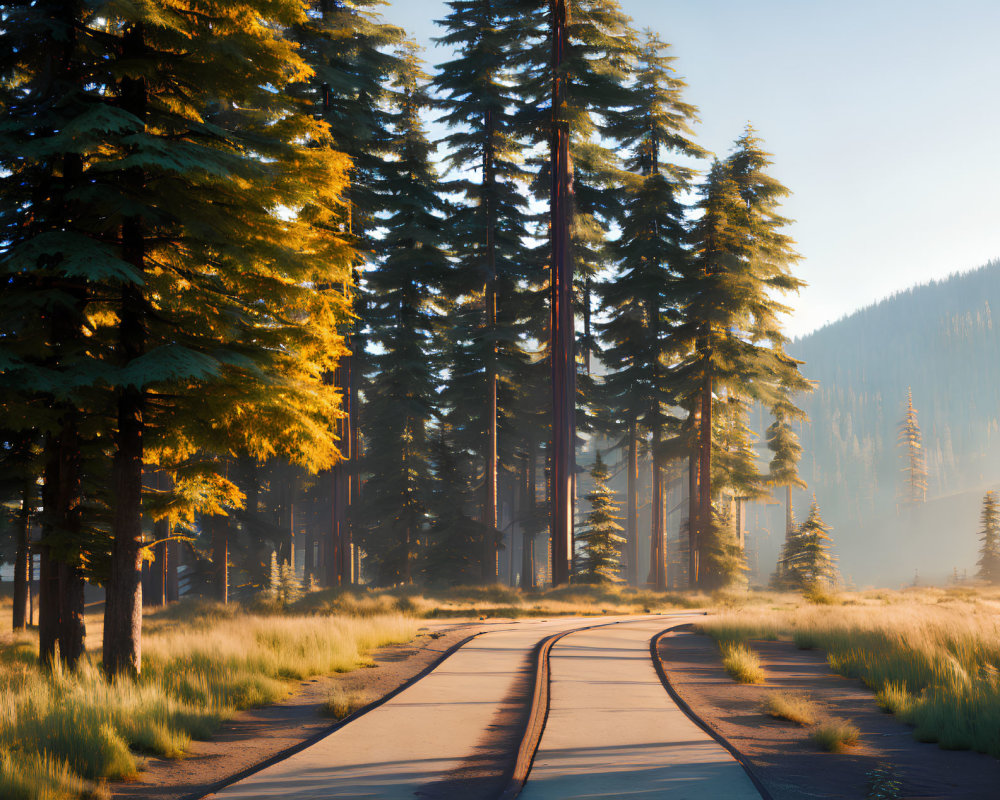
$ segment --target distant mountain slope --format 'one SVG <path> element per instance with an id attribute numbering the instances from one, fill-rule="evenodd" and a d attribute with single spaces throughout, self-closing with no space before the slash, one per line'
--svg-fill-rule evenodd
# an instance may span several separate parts
<path id="1" fill-rule="evenodd" d="M 860 583 L 911 580 L 915 570 L 933 580 L 954 570 L 974 572 L 976 521 L 980 491 L 1000 485 L 1000 311 L 1000 261 L 993 261 L 981 268 L 904 291 L 791 343 L 789 352 L 805 361 L 804 374 L 818 383 L 817 391 L 803 401 L 812 421 L 803 427 L 803 474 L 833 526 L 844 571 Z M 927 512 L 898 510 L 903 464 L 897 438 L 908 387 L 912 389 L 930 472 Z M 887 559 L 884 545 L 892 539 L 901 547 L 898 558 Z M 910 540 L 894 535 L 904 528 L 913 532 Z"/>

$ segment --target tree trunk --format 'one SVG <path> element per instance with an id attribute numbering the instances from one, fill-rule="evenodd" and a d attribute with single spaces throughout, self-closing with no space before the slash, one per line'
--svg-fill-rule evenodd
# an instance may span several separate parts
<path id="1" fill-rule="evenodd" d="M 212 528 L 212 559 L 215 576 L 215 586 L 217 599 L 224 604 L 228 603 L 229 532 L 228 520 L 221 516 L 210 517 Z"/>
<path id="2" fill-rule="evenodd" d="M 489 352 L 486 362 L 487 419 L 486 463 L 482 518 L 484 534 L 482 574 L 484 583 L 497 582 L 499 573 L 498 507 L 498 433 L 497 316 L 495 210 L 493 203 L 495 191 L 495 161 L 494 144 L 495 122 L 492 111 L 487 111 L 484 118 L 483 177 L 480 198 L 484 224 L 486 265 L 485 285 L 486 311 L 486 337 L 489 344 Z"/>
<path id="3" fill-rule="evenodd" d="M 39 550 L 40 559 L 39 612 L 39 660 L 43 665 L 52 666 L 57 656 L 57 646 L 60 630 L 60 592 L 58 566 L 53 557 L 52 544 L 56 534 L 59 520 L 57 516 L 59 464 L 57 447 L 50 437 L 45 446 L 46 459 L 42 500 L 43 516 L 42 533 Z"/>
<path id="4" fill-rule="evenodd" d="M 688 582 L 689 588 L 694 588 L 698 585 L 700 563 L 699 552 L 699 487 L 700 483 L 699 468 L 700 452 L 699 448 L 700 424 L 700 410 L 696 408 L 692 413 L 694 433 L 694 439 L 688 461 L 688 535 L 689 545 Z"/>
<path id="5" fill-rule="evenodd" d="M 698 494 L 699 498 L 698 517 L 698 538 L 699 550 L 711 534 L 713 521 L 712 516 L 711 460 L 712 446 L 712 376 L 708 373 L 704 379 L 700 401 L 701 406 L 699 448 L 699 479 Z M 697 581 L 699 585 L 710 578 L 702 568 Z"/>
<path id="6" fill-rule="evenodd" d="M 80 452 L 74 413 L 68 414 L 58 441 L 57 497 L 54 511 L 59 533 L 67 539 L 58 558 L 59 594 L 60 607 L 58 632 L 60 657 L 66 666 L 73 670 L 85 650 L 84 598 L 83 558 L 80 550 L 82 543 Z"/>
<path id="7" fill-rule="evenodd" d="M 332 482 L 331 536 L 327 580 L 328 586 L 339 587 L 350 583 L 348 515 L 351 496 L 351 483 L 350 468 L 353 458 L 353 418 L 355 414 L 352 391 L 353 355 L 348 355 L 341 358 L 336 371 L 336 380 L 341 392 L 344 416 L 337 421 L 339 443 L 342 459 L 331 470 Z M 348 348 L 352 346 L 349 339 Z"/>
<path id="8" fill-rule="evenodd" d="M 556 586 L 568 583 L 573 549 L 573 483 L 575 471 L 575 376 L 573 295 L 573 267 L 570 236 L 572 213 L 573 186 L 569 150 L 569 133 L 567 123 L 560 119 L 560 110 L 564 101 L 565 85 L 562 67 L 568 42 L 569 13 L 567 0 L 551 0 L 552 70 L 553 89 L 552 94 L 551 166 L 552 178 L 550 210 L 551 220 L 551 306 L 550 313 L 553 408 L 552 506 L 551 517 L 552 582 Z"/>
<path id="9" fill-rule="evenodd" d="M 112 468 L 112 483 L 114 503 L 112 526 L 111 570 L 106 595 L 103 643 L 103 666 L 107 675 L 138 674 L 141 669 L 142 590 L 140 581 L 142 536 L 141 513 L 145 392 L 131 384 L 118 387 L 116 448 Z M 127 283 L 122 290 L 119 310 L 119 359 L 122 366 L 131 363 L 145 352 L 145 333 L 142 289 Z M 122 257 L 141 276 L 145 270 L 145 243 L 142 221 L 139 217 L 127 217 L 122 224 Z M 119 84 L 121 107 L 145 123 L 147 108 L 147 90 L 144 78 L 123 78 Z M 143 26 L 137 23 L 123 37 L 122 57 L 126 60 L 140 58 L 145 50 Z M 145 176 L 140 168 L 130 168 L 126 174 L 124 183 L 127 191 L 142 192 Z"/>
<path id="10" fill-rule="evenodd" d="M 167 600 L 166 588 L 168 565 L 168 542 L 161 540 L 169 536 L 169 524 L 167 520 L 158 520 L 153 527 L 153 534 L 157 542 L 153 550 L 154 558 L 151 568 L 150 596 L 148 599 L 151 604 L 160 607 L 166 606 Z"/>
<path id="11" fill-rule="evenodd" d="M 535 526 L 537 517 L 537 454 L 535 446 L 531 444 L 528 448 L 526 459 L 524 513 L 526 517 L 526 523 L 522 529 L 522 545 L 521 588 L 532 590 L 536 588 L 536 566 L 534 554 L 534 545 L 536 530 Z"/>
<path id="12" fill-rule="evenodd" d="M 59 638 L 60 658 L 68 669 L 74 669 L 85 651 L 85 638 L 86 634 L 84 617 L 85 603 L 85 582 L 80 567 L 62 562 L 58 564 L 60 613 L 59 620 Z"/>
<path id="13" fill-rule="evenodd" d="M 57 566 L 50 556 L 49 546 L 45 543 L 43 531 L 43 539 L 39 550 L 40 573 L 38 601 L 39 659 L 43 665 L 50 665 L 55 661 L 59 630 L 60 598 L 59 579 Z"/>
<path id="14" fill-rule="evenodd" d="M 785 532 L 786 538 L 786 542 L 790 540 L 795 527 L 793 503 L 792 498 L 793 492 L 791 484 L 786 486 L 786 528 Z"/>
<path id="15" fill-rule="evenodd" d="M 167 545 L 166 549 L 167 553 L 165 587 L 165 596 L 168 603 L 179 601 L 179 572 L 181 552 L 180 542 L 176 540 L 171 540 Z"/>
<path id="16" fill-rule="evenodd" d="M 629 420 L 628 436 L 627 469 L 627 503 L 626 522 L 628 583 L 635 587 L 638 583 L 639 566 L 638 561 L 638 483 L 639 479 L 638 470 L 638 439 L 635 418 Z"/>
<path id="17" fill-rule="evenodd" d="M 651 550 L 655 558 L 654 562 L 651 567 L 654 588 L 659 591 L 666 590 L 666 579 L 665 538 L 663 466 L 659 463 L 659 459 L 654 456 L 653 464 L 652 507 L 652 532 L 653 544 Z"/>
<path id="18" fill-rule="evenodd" d="M 141 512 L 144 395 L 132 386 L 119 389 L 118 408 L 118 433 L 112 470 L 114 502 L 111 569 L 105 610 L 103 658 L 105 671 L 110 676 L 121 674 L 138 674 L 141 668 L 141 623 L 142 619 L 141 558 L 142 537 Z M 134 351 L 142 336 L 142 327 L 137 308 L 139 300 L 137 291 L 130 286 L 123 291 L 121 322 L 122 349 L 126 352 Z"/>
<path id="19" fill-rule="evenodd" d="M 12 615 L 12 626 L 15 631 L 26 629 L 28 623 L 29 588 L 31 563 L 30 540 L 30 530 L 31 508 L 34 489 L 34 481 L 26 480 L 22 488 L 21 507 L 17 518 L 16 547 L 14 566 L 13 604 Z"/>

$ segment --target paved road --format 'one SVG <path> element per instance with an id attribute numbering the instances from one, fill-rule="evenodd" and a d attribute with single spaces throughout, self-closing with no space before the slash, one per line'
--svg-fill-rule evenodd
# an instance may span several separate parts
<path id="1" fill-rule="evenodd" d="M 301 752 L 213 795 L 220 800 L 260 800 L 277 797 L 310 800 L 333 798 L 378 798 L 386 800 L 451 797 L 473 799 L 498 794 L 502 787 L 502 769 L 496 769 L 495 748 L 516 751 L 524 718 L 521 713 L 532 691 L 531 654 L 539 640 L 561 631 L 607 621 L 590 618 L 520 621 L 479 636 L 441 663 L 433 672 L 392 699 Z"/>
<path id="2" fill-rule="evenodd" d="M 534 678 L 530 656 L 537 642 L 560 631 L 574 630 L 553 647 L 550 713 L 532 771 L 521 797 L 530 800 L 612 797 L 642 798 L 760 800 L 743 771 L 727 752 L 687 719 L 671 701 L 654 671 L 648 650 L 651 637 L 688 615 L 618 618 L 621 624 L 608 626 L 615 618 L 575 618 L 511 623 L 484 634 L 457 651 L 430 674 L 389 701 L 299 753 L 211 796 L 220 800 L 361 798 L 447 800 L 488 800 L 501 792 L 505 770 L 518 746 Z"/>
<path id="3" fill-rule="evenodd" d="M 661 618 L 578 632 L 560 639 L 551 650 L 551 693 L 549 717 L 528 780 L 519 800 L 568 800 L 572 798 L 627 798 L 631 800 L 760 800 L 760 796 L 742 768 L 728 752 L 691 721 L 670 699 L 652 665 L 649 640 L 680 618 L 666 622 Z"/>

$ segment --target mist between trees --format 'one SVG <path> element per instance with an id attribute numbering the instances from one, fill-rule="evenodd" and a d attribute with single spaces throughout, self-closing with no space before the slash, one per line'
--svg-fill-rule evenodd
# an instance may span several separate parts
<path id="1" fill-rule="evenodd" d="M 29 551 L 37 556 L 40 652 L 73 664 L 83 652 L 86 592 L 105 589 L 103 665 L 109 675 L 141 671 L 141 602 L 161 604 L 187 592 L 239 598 L 263 593 L 277 573 L 283 597 L 300 583 L 330 586 L 509 582 L 526 589 L 570 578 L 573 498 L 586 494 L 584 471 L 598 449 L 625 485 L 620 498 L 599 492 L 608 514 L 620 502 L 624 542 L 613 570 L 603 560 L 597 575 L 654 587 L 717 587 L 746 580 L 747 507 L 799 486 L 798 395 L 810 389 L 781 329 L 782 301 L 802 284 L 790 271 L 798 257 L 779 206 L 789 191 L 772 175 L 764 143 L 749 124 L 719 158 L 702 150 L 693 131 L 698 115 L 666 45 L 654 32 L 639 33 L 612 0 L 452 2 L 439 30 L 454 56 L 429 73 L 404 32 L 378 16 L 376 3 L 241 0 L 203 4 L 38 3 L 2 7 L 0 170 L 3 474 L 15 566 L 15 626 L 26 623 Z M 433 114 L 446 132 L 431 142 L 426 121 Z"/>

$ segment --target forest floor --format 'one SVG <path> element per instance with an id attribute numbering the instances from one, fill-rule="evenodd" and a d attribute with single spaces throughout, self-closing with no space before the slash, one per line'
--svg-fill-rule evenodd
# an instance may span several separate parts
<path id="1" fill-rule="evenodd" d="M 946 751 L 933 744 L 916 742 L 911 727 L 878 708 L 873 692 L 858 680 L 834 674 L 821 652 L 797 649 L 792 642 L 749 640 L 749 645 L 759 656 L 767 679 L 761 684 L 739 684 L 725 672 L 717 645 L 710 637 L 680 630 L 660 639 L 659 655 L 671 684 L 692 710 L 748 760 L 774 800 L 829 799 L 877 797 L 983 799 L 996 798 L 1000 764 L 995 758 L 968 751 Z M 838 752 L 826 752 L 810 737 L 813 730 L 831 722 L 849 722 L 861 733 L 857 743 Z M 763 710 L 770 694 L 805 697 L 814 721 L 805 725 L 770 716 Z M 869 782 L 877 779 L 879 769 L 901 782 L 901 793 L 874 794 Z"/>

